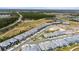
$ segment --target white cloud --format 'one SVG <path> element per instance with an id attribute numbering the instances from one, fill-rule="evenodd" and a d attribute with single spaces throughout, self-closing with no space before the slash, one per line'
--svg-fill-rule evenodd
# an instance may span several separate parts
<path id="1" fill-rule="evenodd" d="M 77 0 L 0 0 L 0 7 L 79 7 L 79 1 Z"/>

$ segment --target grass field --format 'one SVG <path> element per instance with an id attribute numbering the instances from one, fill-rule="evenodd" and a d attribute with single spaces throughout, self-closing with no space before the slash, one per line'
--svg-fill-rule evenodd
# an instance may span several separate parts
<path id="1" fill-rule="evenodd" d="M 74 51 L 79 51 L 79 47 L 73 50 Z"/>
<path id="2" fill-rule="evenodd" d="M 1 42 L 15 36 L 19 34 L 29 30 L 40 25 L 46 23 L 54 21 L 52 20 L 40 19 L 41 20 L 37 20 L 30 22 L 22 21 L 24 22 L 20 23 L 12 29 L 7 31 L 7 32 L 1 34 L 0 37 L 0 42 Z"/>

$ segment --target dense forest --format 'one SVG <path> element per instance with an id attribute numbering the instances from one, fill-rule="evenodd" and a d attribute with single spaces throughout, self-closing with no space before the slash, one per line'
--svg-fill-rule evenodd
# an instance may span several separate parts
<path id="1" fill-rule="evenodd" d="M 0 19 L 0 28 L 2 28 L 16 21 L 18 18 L 8 18 L 6 19 L 5 17 L 4 19 Z"/>
<path id="2" fill-rule="evenodd" d="M 11 15 L 11 16 L 7 18 L 0 18 L 0 28 L 2 28 L 16 21 L 17 19 L 18 21 L 18 15 L 14 13 L 9 15 Z M 7 15 L 5 13 L 3 14 L 4 13 L 0 13 L 0 15 Z"/>
<path id="3" fill-rule="evenodd" d="M 34 19 L 35 20 L 43 18 L 55 17 L 55 15 L 48 15 L 43 13 L 35 12 L 21 12 L 22 16 L 23 14 L 23 19 L 27 18 L 30 19 Z"/>

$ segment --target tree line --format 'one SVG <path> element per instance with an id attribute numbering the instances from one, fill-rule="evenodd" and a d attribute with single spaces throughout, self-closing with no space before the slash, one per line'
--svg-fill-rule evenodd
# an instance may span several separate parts
<path id="1" fill-rule="evenodd" d="M 55 15 L 48 15 L 43 13 L 33 12 L 21 12 L 22 16 L 23 14 L 23 19 L 25 19 L 25 18 L 37 20 L 38 19 L 45 18 L 56 17 Z"/>
<path id="2" fill-rule="evenodd" d="M 19 16 L 18 15 L 13 13 L 14 14 L 10 14 L 11 16 L 7 18 L 0 18 L 0 28 L 2 28 L 16 21 L 16 19 L 17 21 Z M 4 13 L 4 15 L 5 15 L 5 14 Z"/>

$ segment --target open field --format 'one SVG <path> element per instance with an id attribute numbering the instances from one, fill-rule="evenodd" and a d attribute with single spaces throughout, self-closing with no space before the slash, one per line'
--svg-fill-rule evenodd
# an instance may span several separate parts
<path id="1" fill-rule="evenodd" d="M 6 32 L 1 34 L 0 37 L 0 42 L 1 42 L 15 36 L 19 34 L 29 30 L 42 24 L 49 23 L 47 22 L 52 22 L 53 20 L 39 19 L 41 20 L 37 20 L 30 22 L 22 21 L 24 22 L 20 23 L 11 30 L 10 30 Z"/>
<path id="2" fill-rule="evenodd" d="M 10 48 L 13 47 L 17 45 L 19 49 L 19 51 L 22 45 L 19 44 L 23 43 L 24 44 L 23 42 L 25 41 L 25 42 L 27 41 L 26 45 L 27 43 L 29 46 L 33 44 L 37 46 L 40 46 L 41 50 L 47 51 L 51 50 L 52 51 L 69 51 L 74 48 L 74 47 L 79 46 L 78 41 L 79 41 L 78 37 L 79 39 L 79 23 L 78 19 L 79 17 L 78 17 L 79 15 L 76 15 L 72 13 L 71 14 L 67 13 L 46 13 L 48 14 L 41 12 L 17 12 L 20 14 L 17 14 L 21 17 L 18 17 L 20 18 L 21 22 L 17 23 L 15 26 L 11 27 L 7 30 L 0 33 L 0 42 L 1 42 L 4 48 L 5 48 L 4 46 L 5 46 L 5 42 L 6 43 L 6 49 L 3 49 L 5 50 L 7 49 L 7 45 L 9 46 L 8 47 Z M 9 24 L 10 24 L 18 19 L 15 20 L 15 18 L 19 18 L 15 15 L 15 17 L 13 13 L 10 18 L 5 20 L 5 21 L 1 18 L 0 22 L 1 20 L 2 27 L 6 27 L 7 26 L 6 23 Z M 51 24 L 49 25 L 44 26 L 46 27 L 41 27 L 45 24 Z M 36 30 L 34 33 L 35 28 L 39 28 L 41 29 L 36 29 Z M 12 45 L 9 45 L 7 44 L 7 42 L 10 42 L 8 43 Z M 78 48 L 77 48 L 73 50 L 78 50 Z M 13 21 L 12 22 L 13 17 L 14 19 Z M 18 48 L 14 49 L 14 50 L 18 50 L 16 49 Z M 32 29 L 34 28 L 34 30 L 31 30 Z M 23 47 L 26 48 L 27 50 L 27 47 Z M 11 20 L 11 21 L 8 20 L 12 19 Z M 33 48 L 36 49 L 36 48 L 37 47 Z M 30 29 L 31 31 L 29 32 Z M 21 37 L 23 38 L 18 38 Z M 5 19 L 4 17 L 3 19 Z M 4 21 L 5 23 L 3 23 Z M 10 40 L 11 38 L 11 42 Z M 18 45 L 17 43 L 18 41 Z M 20 35 L 21 34 L 23 35 Z"/>
<path id="3" fill-rule="evenodd" d="M 19 13 L 23 16 L 21 20 L 23 21 L 12 28 L 9 28 L 9 29 L 5 31 L 0 33 L 0 42 L 1 42 L 15 36 L 19 34 L 29 30 L 40 25 L 48 22 L 52 22 L 54 20 L 49 20 L 45 18 L 55 17 L 55 15 L 51 16 L 52 15 L 46 15 L 42 13 L 36 13 L 26 12 L 22 13 L 24 12 Z M 11 16 L 11 17 L 10 18 L 10 19 L 5 20 L 4 18 L 4 20 L 0 20 L 1 21 L 0 25 L 1 23 L 0 27 L 4 27 L 12 23 L 16 20 L 18 19 L 18 15 L 15 14 L 17 13 L 13 13 L 11 14 L 10 12 Z M 15 18 L 11 18 L 12 17 L 13 17 Z M 2 13 L 1 12 L 1 14 L 2 14 Z M 7 12 L 7 14 L 8 14 L 8 13 Z M 44 19 L 41 19 L 42 18 Z M 23 20 L 24 19 L 26 20 Z M 36 21 L 36 19 L 37 19 L 37 20 Z"/>
<path id="4" fill-rule="evenodd" d="M 73 51 L 79 51 L 79 45 L 78 47 L 72 50 Z"/>

